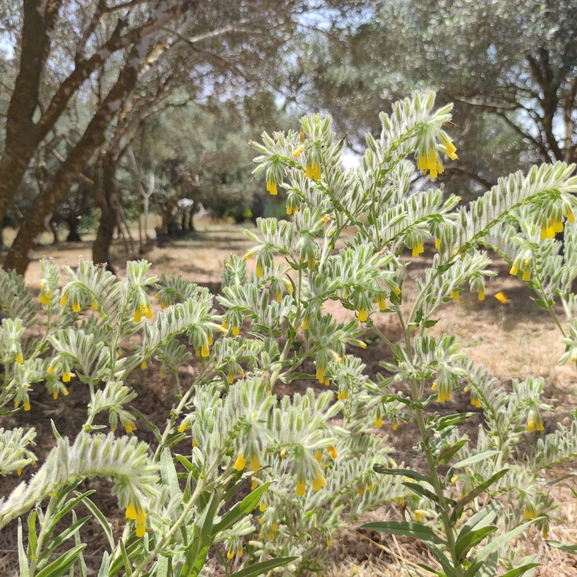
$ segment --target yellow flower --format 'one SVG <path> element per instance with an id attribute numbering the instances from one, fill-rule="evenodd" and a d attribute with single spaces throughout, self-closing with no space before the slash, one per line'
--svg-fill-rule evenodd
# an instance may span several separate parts
<path id="1" fill-rule="evenodd" d="M 308 260 L 307 265 L 309 269 L 314 269 L 316 264 L 315 256 L 313 255 L 308 258 Z"/>
<path id="2" fill-rule="evenodd" d="M 233 384 L 235 375 L 232 373 L 231 373 L 227 376 L 227 380 L 228 384 Z"/>
<path id="3" fill-rule="evenodd" d="M 380 428 L 382 427 L 383 423 L 383 419 L 381 417 L 377 417 L 375 421 L 375 427 Z"/>
<path id="4" fill-rule="evenodd" d="M 254 472 L 258 471 L 261 467 L 261 466 L 258 455 L 255 453 L 252 458 L 250 464 L 250 470 Z"/>
<path id="5" fill-rule="evenodd" d="M 296 157 L 300 156 L 304 149 L 304 145 L 303 147 L 302 145 L 298 147 L 292 152 L 292 156 L 296 158 Z"/>
<path id="6" fill-rule="evenodd" d="M 338 452 L 336 448 L 334 446 L 330 445 L 327 449 L 327 451 L 333 460 L 336 460 L 338 457 Z"/>
<path id="7" fill-rule="evenodd" d="M 278 292 L 276 298 L 277 302 L 280 303 L 282 302 L 283 296 L 282 292 Z"/>
<path id="8" fill-rule="evenodd" d="M 510 274 L 514 276 L 516 276 L 518 273 L 519 267 L 519 263 L 517 262 L 515 262 L 511 268 L 510 270 Z"/>
<path id="9" fill-rule="evenodd" d="M 432 391 L 436 391 L 437 389 L 437 383 L 435 382 L 433 382 L 431 388 Z"/>
<path id="10" fill-rule="evenodd" d="M 436 238 L 435 243 L 435 249 L 439 250 L 441 245 L 441 238 Z"/>
<path id="11" fill-rule="evenodd" d="M 559 233 L 563 232 L 564 228 L 563 223 L 562 221 L 551 221 L 555 233 Z"/>
<path id="12" fill-rule="evenodd" d="M 414 513 L 415 521 L 417 522 L 421 521 L 424 517 L 425 515 L 425 511 L 418 509 L 419 510 L 415 510 Z"/>
<path id="13" fill-rule="evenodd" d="M 24 411 L 30 411 L 31 407 L 29 402 L 25 402 L 23 407 L 24 409 Z"/>
<path id="14" fill-rule="evenodd" d="M 145 361 L 142 361 L 141 366 L 142 369 L 145 370 L 149 367 L 148 366 L 146 359 Z"/>
<path id="15" fill-rule="evenodd" d="M 239 453 L 239 454 L 235 462 L 234 467 L 237 471 L 243 471 L 245 467 L 247 462 L 244 458 L 242 453 Z"/>
<path id="16" fill-rule="evenodd" d="M 417 244 L 412 248 L 412 255 L 413 257 L 417 257 L 424 252 L 424 247 L 422 241 L 419 240 Z"/>
<path id="17" fill-rule="evenodd" d="M 528 503 L 525 509 L 524 514 L 525 519 L 529 520 L 537 518 L 537 512 L 533 504 L 529 503 Z"/>
<path id="18" fill-rule="evenodd" d="M 318 450 L 314 452 L 314 456 L 315 460 L 319 463 L 321 463 L 322 459 L 322 450 Z"/>
<path id="19" fill-rule="evenodd" d="M 142 314 L 139 307 L 135 311 L 134 316 L 133 318 L 134 322 L 138 323 L 140 322 L 142 318 Z"/>
<path id="20" fill-rule="evenodd" d="M 21 364 L 23 364 L 24 360 L 22 354 L 19 352 L 16 358 L 16 363 Z"/>
<path id="21" fill-rule="evenodd" d="M 529 267 L 523 270 L 522 280 L 525 281 L 530 281 L 531 277 L 531 270 Z"/>
<path id="22" fill-rule="evenodd" d="M 500 292 L 496 294 L 493 296 L 503 304 L 506 304 L 508 301 L 508 299 L 504 293 Z"/>
<path id="23" fill-rule="evenodd" d="M 327 482 L 325 478 L 322 474 L 319 473 L 317 477 L 312 481 L 312 486 L 315 491 L 319 491 L 321 489 L 326 486 Z"/>
<path id="24" fill-rule="evenodd" d="M 130 503 L 127 508 L 126 511 L 126 518 L 128 519 L 135 520 L 136 518 L 136 511 L 132 503 Z"/>
<path id="25" fill-rule="evenodd" d="M 393 419 L 392 426 L 392 430 L 395 431 L 398 429 L 398 423 L 396 419 L 394 421 Z"/>
<path id="26" fill-rule="evenodd" d="M 321 169 L 318 163 L 314 163 L 310 164 L 307 162 L 306 166 L 305 173 L 306 178 L 312 178 L 315 180 L 320 180 L 321 176 Z"/>
<path id="27" fill-rule="evenodd" d="M 74 313 L 76 313 L 80 312 L 81 308 L 80 304 L 78 302 L 74 302 L 72 308 Z"/>
<path id="28" fill-rule="evenodd" d="M 378 297 L 378 300 L 379 310 L 382 312 L 386 311 L 387 307 L 386 301 L 384 295 L 383 297 L 382 295 Z"/>
<path id="29" fill-rule="evenodd" d="M 308 317 L 305 317 L 302 322 L 301 327 L 303 330 L 307 330 L 309 327 L 309 322 Z"/>
<path id="30" fill-rule="evenodd" d="M 126 424 L 125 425 L 125 430 L 127 434 L 129 434 L 133 432 L 137 428 L 134 422 L 131 421 Z"/>
<path id="31" fill-rule="evenodd" d="M 348 399 L 348 393 L 345 391 L 340 391 L 337 396 L 338 400 L 341 401 Z"/>
<path id="32" fill-rule="evenodd" d="M 326 369 L 321 367 L 318 367 L 316 370 L 316 379 L 321 383 L 323 383 L 325 379 L 324 378 Z"/>
<path id="33" fill-rule="evenodd" d="M 201 351 L 201 357 L 208 357 L 210 354 L 209 347 L 207 343 L 203 343 Z"/>
<path id="34" fill-rule="evenodd" d="M 460 300 L 459 291 L 455 290 L 454 290 L 450 292 L 450 295 L 455 302 L 456 302 Z"/>
<path id="35" fill-rule="evenodd" d="M 232 327 L 232 335 L 234 336 L 238 336 L 240 334 L 240 330 L 238 326 L 236 326 L 236 325 Z"/>
<path id="36" fill-rule="evenodd" d="M 485 296 L 484 289 L 482 286 L 478 294 L 478 299 L 479 301 L 483 301 L 485 300 Z"/>
<path id="37" fill-rule="evenodd" d="M 368 313 L 364 306 L 362 306 L 358 313 L 358 320 L 361 322 L 366 322 L 368 318 Z"/>
<path id="38" fill-rule="evenodd" d="M 66 293 L 64 293 L 61 298 L 60 303 L 61 306 L 66 306 L 67 300 L 68 298 L 68 294 Z"/>
<path id="39" fill-rule="evenodd" d="M 178 428 L 178 432 L 183 433 L 184 433 L 187 428 L 188 425 L 187 422 L 183 422 Z"/>
<path id="40" fill-rule="evenodd" d="M 528 420 L 527 422 L 526 429 L 529 432 L 533 432 L 535 429 L 535 421 L 532 415 L 531 415 Z"/>
<path id="41" fill-rule="evenodd" d="M 58 390 L 55 390 L 53 393 L 53 399 L 56 400 L 58 399 L 58 394 L 59 394 Z"/>
<path id="42" fill-rule="evenodd" d="M 365 488 L 363 486 L 359 486 L 357 490 L 359 495 L 362 496 L 365 494 Z"/>
<path id="43" fill-rule="evenodd" d="M 233 550 L 229 550 L 228 552 L 227 550 L 227 558 L 230 559 L 234 558 L 235 554 Z"/>
<path id="44" fill-rule="evenodd" d="M 299 140 L 301 143 L 305 142 L 306 137 L 305 136 L 304 128 L 301 126 L 299 133 Z"/>
<path id="45" fill-rule="evenodd" d="M 456 154 L 456 148 L 452 142 L 449 137 L 442 133 L 441 133 L 440 137 L 443 145 L 444 145 L 445 151 L 447 155 L 451 160 L 455 160 L 459 157 Z"/>
<path id="46" fill-rule="evenodd" d="M 296 492 L 297 496 L 302 496 L 305 494 L 306 490 L 306 486 L 304 481 L 298 481 L 296 487 Z"/>
<path id="47" fill-rule="evenodd" d="M 266 188 L 268 192 L 270 192 L 271 195 L 277 195 L 278 193 L 277 186 L 275 182 L 273 181 L 267 181 L 267 185 Z"/>
<path id="48" fill-rule="evenodd" d="M 253 491 L 259 486 L 258 479 L 257 479 L 254 477 L 252 477 L 251 484 L 251 491 Z"/>
<path id="49" fill-rule="evenodd" d="M 146 305 L 145 311 L 145 315 L 148 319 L 152 318 L 152 309 L 151 305 Z"/>
<path id="50" fill-rule="evenodd" d="M 575 220 L 575 218 L 571 210 L 569 209 L 567 209 L 567 214 L 566 214 L 568 222 L 573 223 Z"/>
<path id="51" fill-rule="evenodd" d="M 261 502 L 259 506 L 259 510 L 262 512 L 265 512 L 267 507 L 265 506 L 267 505 L 263 502 Z"/>
<path id="52" fill-rule="evenodd" d="M 21 476 L 22 473 L 22 469 L 17 469 L 17 475 L 20 476 Z"/>
<path id="53" fill-rule="evenodd" d="M 264 273 L 262 265 L 259 261 L 257 264 L 256 271 L 256 276 L 257 278 L 261 278 L 262 277 Z"/>
<path id="54" fill-rule="evenodd" d="M 331 538 L 328 538 L 326 542 L 326 543 L 328 547 L 332 547 L 333 546 L 333 542 Z"/>
<path id="55" fill-rule="evenodd" d="M 69 371 L 66 372 L 62 374 L 62 382 L 66 383 L 70 381 L 73 376 L 75 376 L 75 374 Z"/>
<path id="56" fill-rule="evenodd" d="M 447 392 L 443 393 L 444 392 L 439 392 L 438 394 L 437 401 L 440 403 L 444 403 L 445 401 L 449 401 L 451 397 L 451 392 Z"/>

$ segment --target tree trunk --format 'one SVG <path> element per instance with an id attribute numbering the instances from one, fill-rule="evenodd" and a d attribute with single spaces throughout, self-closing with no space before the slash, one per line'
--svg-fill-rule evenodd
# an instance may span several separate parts
<path id="1" fill-rule="evenodd" d="M 116 82 L 94 115 L 82 137 L 58 170 L 51 185 L 37 196 L 17 235 L 4 263 L 4 270 L 13 270 L 23 275 L 33 257 L 35 248 L 40 235 L 47 227 L 53 213 L 65 198 L 76 178 L 96 151 L 104 144 L 106 129 L 127 96 L 133 89 L 137 81 L 138 66 L 141 60 L 137 46 L 127 56 L 126 63 Z"/>
<path id="2" fill-rule="evenodd" d="M 69 229 L 69 233 L 66 239 L 66 242 L 81 242 L 82 239 L 78 230 L 78 219 L 73 217 L 66 221 Z"/>
<path id="3" fill-rule="evenodd" d="M 49 226 L 54 238 L 53 241 L 53 245 L 57 245 L 59 243 L 58 232 L 58 227 L 57 223 L 50 219 Z"/>
<path id="4" fill-rule="evenodd" d="M 101 215 L 97 232 L 96 238 L 93 244 L 93 260 L 95 264 L 110 263 L 110 248 L 112 244 L 115 229 L 118 225 L 118 202 L 115 178 L 115 167 L 111 158 L 105 156 L 102 162 L 102 177 L 99 185 L 95 191 L 96 202 L 101 210 Z"/>

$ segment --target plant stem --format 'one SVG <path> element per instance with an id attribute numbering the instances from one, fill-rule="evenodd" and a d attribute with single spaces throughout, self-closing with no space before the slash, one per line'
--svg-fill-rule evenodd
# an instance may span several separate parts
<path id="1" fill-rule="evenodd" d="M 419 429 L 431 483 L 434 488 L 437 498 L 447 542 L 447 547 L 451 555 L 456 577 L 463 577 L 463 573 L 460 561 L 456 553 L 455 536 L 448 512 L 448 508 L 444 493 L 442 482 L 438 473 L 434 456 L 431 450 L 429 443 L 430 436 L 426 424 L 422 409 L 417 405 L 414 410 L 415 421 Z M 414 353 L 408 327 L 400 310 L 399 315 L 403 328 L 408 357 L 412 363 Z M 416 379 L 412 378 L 410 381 L 411 394 L 413 402 L 420 403 L 422 399 Z"/>

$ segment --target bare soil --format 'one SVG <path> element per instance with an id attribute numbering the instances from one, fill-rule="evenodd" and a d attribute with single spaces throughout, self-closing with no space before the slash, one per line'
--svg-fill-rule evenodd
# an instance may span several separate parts
<path id="1" fill-rule="evenodd" d="M 456 333 L 465 352 L 475 361 L 482 364 L 507 385 L 530 374 L 545 379 L 545 399 L 554 409 L 543 417 L 548 432 L 554 430 L 557 422 L 569 423 L 576 407 L 577 373 L 574 365 L 561 366 L 557 362 L 564 349 L 560 333 L 548 313 L 535 305 L 526 286 L 508 273 L 505 263 L 496 259 L 495 268 L 500 274 L 488 282 L 485 301 L 479 302 L 476 294 L 462 292 L 460 301 L 448 303 L 438 313 L 439 322 L 432 330 L 433 334 Z M 186 238 L 174 240 L 165 248 L 155 248 L 145 257 L 152 265 L 150 273 L 157 275 L 176 273 L 191 281 L 218 291 L 225 259 L 232 253 L 242 255 L 254 245 L 243 233 L 243 228 L 231 223 L 196 222 L 199 231 Z M 335 542 L 335 565 L 328 574 L 334 577 L 349 575 L 365 576 L 406 574 L 426 554 L 414 541 L 357 532 L 358 522 L 344 530 Z M 31 412 L 0 418 L 0 427 L 34 426 L 38 432 L 36 452 L 42 456 L 52 447 L 51 419 L 63 435 L 74 436 L 84 421 L 87 393 L 83 387 L 72 387 L 69 397 L 55 401 L 38 386 Z M 130 383 L 139 394 L 134 406 L 156 424 L 165 423 L 174 399 L 173 385 L 165 378 L 159 378 L 157 367 L 151 366 L 148 370 L 133 374 Z M 25 277 L 32 290 L 38 291 L 41 275 L 39 258 L 51 258 L 60 266 L 75 266 L 81 256 L 90 260 L 92 250 L 88 242 L 41 246 Z M 520 544 L 530 553 L 537 552 L 542 566 L 535 575 L 577 575 L 577 563 L 574 557 L 550 548 L 535 532 Z M 559 511 L 559 525 L 551 529 L 549 539 L 577 543 L 576 502 L 567 487 L 560 483 L 556 489 L 562 505 Z M 97 490 L 95 497 L 116 531 L 121 531 L 124 524 L 107 482 L 98 479 L 84 482 L 83 488 Z M 0 532 L 0 575 L 17 577 L 16 523 Z M 402 426 L 396 431 L 383 431 L 384 441 L 395 447 L 395 461 L 408 461 L 415 434 L 409 426 Z M 411 303 L 417 291 L 414 280 L 430 264 L 433 250 L 418 258 L 406 257 L 410 261 L 403 287 L 404 302 Z M 353 351 L 366 362 L 368 374 L 379 371 L 379 362 L 389 356 L 383 345 L 367 336 L 368 349 Z M 106 544 L 97 525 L 88 523 L 83 534 L 91 543 L 87 561 L 99 559 Z M 401 331 L 397 318 L 390 314 L 382 314 L 377 322 L 380 329 L 393 341 L 400 339 Z M 467 395 L 456 395 L 453 400 L 438 409 L 449 412 L 472 410 Z M 128 257 L 125 243 L 117 242 L 113 250 L 115 267 L 120 277 Z M 29 478 L 33 472 L 28 468 L 20 478 L 0 478 L 0 495 L 7 495 L 22 478 Z M 388 507 L 364 517 L 361 522 L 401 516 L 398 510 Z M 347 320 L 353 315 L 338 303 L 330 302 L 326 305 L 339 322 Z M 182 369 L 180 376 L 184 387 L 193 383 L 197 368 L 194 363 Z M 278 392 L 288 394 L 305 389 L 310 383 L 298 381 Z M 143 423 L 136 432 L 142 440 L 153 442 Z M 482 415 L 480 411 L 478 417 L 469 421 L 472 432 L 481 423 Z M 493 295 L 504 292 L 510 301 L 506 304 L 500 303 Z M 551 472 L 552 479 L 563 472 Z M 247 266 L 257 266 L 253 259 Z"/>

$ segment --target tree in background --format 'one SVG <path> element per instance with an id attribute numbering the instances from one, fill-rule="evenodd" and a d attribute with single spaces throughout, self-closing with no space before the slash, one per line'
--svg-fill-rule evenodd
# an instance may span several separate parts
<path id="1" fill-rule="evenodd" d="M 106 145 L 116 120 L 130 114 L 139 95 L 137 89 L 158 67 L 166 64 L 186 76 L 195 93 L 205 94 L 231 87 L 231 81 L 241 59 L 245 68 L 266 73 L 263 58 L 272 56 L 280 41 L 295 27 L 294 18 L 309 5 L 305 2 L 267 1 L 248 5 L 241 1 L 202 2 L 169 0 L 116 2 L 103 0 L 77 3 L 72 0 L 50 0 L 43 2 L 24 0 L 22 7 L 11 7 L 9 33 L 17 44 L 16 57 L 19 64 L 14 80 L 14 88 L 6 111 L 4 147 L 0 163 L 0 222 L 4 217 L 27 171 L 47 139 L 51 139 L 63 115 L 70 114 L 76 103 L 82 103 L 85 118 L 78 122 L 78 135 L 64 160 L 50 177 L 48 186 L 39 192 L 4 263 L 5 268 L 24 273 L 30 260 L 39 230 L 44 230 L 52 215 L 84 169 Z M 107 171 L 105 154 L 102 160 L 101 179 L 103 190 L 114 175 L 114 165 Z M 197 57 L 191 66 L 191 52 Z M 199 78 L 204 79 L 200 85 L 194 85 Z M 187 48 L 187 59 L 181 56 Z"/>
<path id="2" fill-rule="evenodd" d="M 387 109 L 390 101 L 424 87 L 439 90 L 438 102 L 455 101 L 453 133 L 460 142 L 460 159 L 443 177 L 449 186 L 454 179 L 474 192 L 492 185 L 500 174 L 539 162 L 561 160 L 572 162 L 577 161 L 576 107 L 577 77 L 577 4 L 572 0 L 510 0 L 490 3 L 461 0 L 442 2 L 435 0 L 369 2 L 362 21 L 348 19 L 325 35 L 318 35 L 306 46 L 292 72 L 302 93 L 306 93 L 308 102 L 332 111 L 353 148 L 366 127 L 375 131 L 379 128 L 372 122 L 376 110 Z"/>

